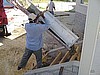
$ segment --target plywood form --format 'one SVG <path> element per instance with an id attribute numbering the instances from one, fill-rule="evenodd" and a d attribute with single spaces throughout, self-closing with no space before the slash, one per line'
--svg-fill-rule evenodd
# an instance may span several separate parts
<path id="1" fill-rule="evenodd" d="M 80 56 L 80 50 L 79 46 L 77 46 L 75 52 L 73 56 L 72 54 L 72 58 L 71 56 L 70 61 L 76 60 L 75 59 L 76 57 L 77 59 L 79 54 Z M 80 60 L 79 58 L 78 60 Z"/>

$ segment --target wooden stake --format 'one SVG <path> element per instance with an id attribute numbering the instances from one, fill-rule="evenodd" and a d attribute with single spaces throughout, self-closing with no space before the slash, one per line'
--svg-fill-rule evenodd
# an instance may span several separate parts
<path id="1" fill-rule="evenodd" d="M 74 59 L 77 57 L 80 50 L 79 49 L 79 45 L 76 49 L 76 53 L 71 57 L 70 61 L 76 60 Z"/>
<path id="2" fill-rule="evenodd" d="M 62 52 L 60 50 L 58 54 L 56 57 L 50 65 L 50 66 L 56 64 L 59 60 L 61 58 Z"/>
<path id="3" fill-rule="evenodd" d="M 68 57 L 70 53 L 69 52 L 68 50 L 66 53 L 59 63 L 60 64 L 64 62 L 64 60 L 65 62 Z"/>

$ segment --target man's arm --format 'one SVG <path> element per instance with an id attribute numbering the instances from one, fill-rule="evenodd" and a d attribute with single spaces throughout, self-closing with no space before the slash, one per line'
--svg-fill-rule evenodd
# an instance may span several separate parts
<path id="1" fill-rule="evenodd" d="M 44 12 L 40 12 L 34 20 L 35 24 L 39 18 L 40 17 L 42 17 L 44 19 L 45 18 L 44 14 L 47 10 L 42 11 Z"/>

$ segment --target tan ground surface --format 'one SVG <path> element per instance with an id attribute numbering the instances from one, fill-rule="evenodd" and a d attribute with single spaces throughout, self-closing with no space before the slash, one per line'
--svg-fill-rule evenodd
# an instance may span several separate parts
<path id="1" fill-rule="evenodd" d="M 18 71 L 17 72 L 17 67 L 20 61 L 24 51 L 25 45 L 25 35 L 23 35 L 19 37 L 13 40 L 12 40 L 5 38 L 0 38 L 0 42 L 4 44 L 1 46 L 0 47 L 0 75 L 23 75 L 27 70 L 32 69 L 33 66 L 32 65 L 33 61 L 34 63 L 35 61 L 34 55 L 30 56 L 32 57 L 30 58 L 28 63 L 25 69 Z M 49 35 L 50 34 L 45 33 L 44 36 L 44 48 L 45 50 L 49 50 L 55 48 L 62 46 L 61 45 L 59 42 Z M 68 17 L 64 16 L 60 16 L 62 17 L 57 17 L 59 20 L 65 24 L 67 24 L 68 20 L 67 21 Z M 73 26 L 70 27 L 70 25 L 73 25 L 71 24 L 70 23 L 68 27 L 70 28 Z M 73 21 L 72 19 L 71 21 Z"/>

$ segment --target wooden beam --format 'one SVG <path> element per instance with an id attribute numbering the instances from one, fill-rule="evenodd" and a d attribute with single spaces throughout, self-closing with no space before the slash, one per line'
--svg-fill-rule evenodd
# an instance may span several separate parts
<path id="1" fill-rule="evenodd" d="M 46 56 L 50 53 L 60 50 L 65 49 L 66 48 L 64 46 L 54 49 L 50 50 L 44 55 L 43 56 L 42 60 L 45 60 Z"/>
<path id="2" fill-rule="evenodd" d="M 80 50 L 79 51 L 79 47 L 77 47 L 75 51 L 77 52 L 70 58 L 70 61 L 76 60 L 74 59 L 77 57 Z"/>
<path id="3" fill-rule="evenodd" d="M 81 56 L 81 52 L 79 52 L 77 58 L 78 61 L 80 61 Z"/>
<path id="4" fill-rule="evenodd" d="M 60 48 L 60 50 L 66 48 L 63 46 L 55 49 L 53 49 L 49 51 L 44 55 L 43 54 L 42 61 L 43 62 L 47 61 L 47 58 L 48 54 L 59 50 Z M 37 65 L 34 65 L 33 69 L 35 69 Z"/>
<path id="5" fill-rule="evenodd" d="M 59 60 L 61 57 L 62 53 L 63 52 L 59 51 L 58 55 L 57 55 L 50 65 L 50 66 L 56 64 Z"/>
<path id="6" fill-rule="evenodd" d="M 60 64 L 66 61 L 69 55 L 70 55 L 69 51 L 67 51 L 64 56 L 59 63 Z"/>

